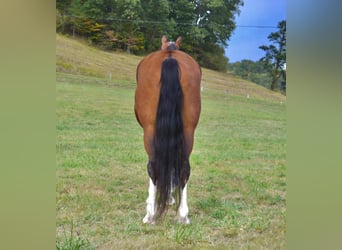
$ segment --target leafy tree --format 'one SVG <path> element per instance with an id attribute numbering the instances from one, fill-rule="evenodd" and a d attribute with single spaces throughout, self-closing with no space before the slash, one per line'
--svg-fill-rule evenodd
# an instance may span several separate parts
<path id="1" fill-rule="evenodd" d="M 205 49 L 197 48 L 198 47 L 193 48 L 193 55 L 196 60 L 199 64 L 211 69 L 224 72 L 227 70 L 228 60 L 229 59 L 224 56 L 224 49 L 216 44 L 207 44 L 205 45 Z"/>
<path id="2" fill-rule="evenodd" d="M 195 19 L 196 17 L 194 12 L 195 6 L 194 1 L 182 0 L 174 0 L 169 2 L 169 9 L 170 9 L 168 18 L 170 22 L 171 29 L 170 29 L 168 34 L 165 34 L 172 39 L 177 39 L 179 35 L 183 38 L 181 46 L 182 50 L 192 54 L 193 52 L 192 47 L 193 49 L 194 31 Z"/>
<path id="3" fill-rule="evenodd" d="M 115 37 L 114 41 L 121 49 L 125 50 L 129 53 L 133 52 L 135 53 L 138 51 L 143 49 L 143 35 L 140 31 L 140 14 L 142 10 L 139 0 L 116 0 L 116 10 L 115 14 L 117 19 L 125 21 L 114 22 L 110 25 L 111 29 L 115 30 Z"/>
<path id="4" fill-rule="evenodd" d="M 217 44 L 225 46 L 227 45 L 227 41 L 230 37 L 233 30 L 235 29 L 234 14 L 239 13 L 239 7 L 243 5 L 243 1 L 239 0 L 195 0 L 195 5 L 196 23 L 199 27 L 203 29 L 204 39 L 205 43 Z"/>
<path id="5" fill-rule="evenodd" d="M 70 2 L 70 5 L 68 9 L 69 21 L 70 25 L 71 25 L 73 37 L 74 37 L 76 32 L 79 32 L 81 35 L 83 30 L 83 26 L 84 14 L 81 9 L 82 5 L 82 4 L 80 0 L 74 0 Z"/>
<path id="6" fill-rule="evenodd" d="M 227 42 L 235 28 L 234 14 L 239 13 L 239 7 L 243 5 L 243 1 L 239 0 L 195 0 L 195 18 L 196 28 L 194 29 L 195 39 L 193 46 L 194 46 L 194 51 L 193 55 L 200 64 L 215 70 L 223 71 L 227 70 L 228 60 L 224 55 L 224 47 L 227 46 Z"/>
<path id="7" fill-rule="evenodd" d="M 163 34 L 168 34 L 170 30 L 171 26 L 168 18 L 170 10 L 168 0 L 140 0 L 142 9 L 141 16 L 142 21 L 141 26 L 141 32 L 143 32 L 145 36 L 145 52 L 151 52 L 160 49 L 160 40 Z"/>
<path id="8" fill-rule="evenodd" d="M 258 48 L 263 49 L 266 53 L 265 57 L 259 59 L 264 62 L 269 69 L 269 73 L 271 77 L 271 90 L 275 90 L 277 87 L 277 83 L 280 78 L 286 74 L 284 66 L 286 62 L 286 21 L 285 20 L 278 22 L 278 31 L 270 34 L 268 38 L 272 44 L 268 46 L 263 45 Z"/>

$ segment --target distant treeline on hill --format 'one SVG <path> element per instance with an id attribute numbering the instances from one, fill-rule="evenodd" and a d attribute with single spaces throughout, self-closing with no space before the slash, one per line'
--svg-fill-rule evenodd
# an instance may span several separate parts
<path id="1" fill-rule="evenodd" d="M 183 40 L 180 48 L 194 57 L 201 66 L 220 71 L 226 71 L 228 64 L 228 60 L 224 55 L 224 49 L 235 27 L 234 14 L 239 12 L 239 7 L 243 5 L 243 0 L 217 0 L 213 1 L 201 0 L 189 1 L 183 0 L 62 0 L 56 0 L 57 11 L 56 24 L 57 32 L 70 35 L 83 37 L 93 44 L 106 50 L 113 50 L 126 51 L 138 55 L 143 55 L 151 52 L 160 49 L 162 35 L 166 35 L 171 40 L 176 40 L 178 36 L 182 36 Z"/>
<path id="2" fill-rule="evenodd" d="M 270 89 L 271 79 L 267 65 L 261 61 L 256 61 L 256 62 L 249 60 L 241 60 L 243 61 L 233 63 L 229 63 L 228 68 L 228 72 L 232 73 L 232 74 L 253 82 L 263 86 L 269 89 Z"/>
<path id="3" fill-rule="evenodd" d="M 271 89 L 272 76 L 269 74 L 271 65 L 265 64 L 262 60 L 256 61 L 247 60 L 243 60 L 238 62 L 228 64 L 228 72 L 243 79 L 248 80 L 257 84 L 265 87 L 269 89 Z M 284 77 L 280 77 L 280 78 L 276 80 L 276 84 L 281 92 L 285 93 L 285 90 L 283 84 L 285 84 L 284 80 L 285 81 Z"/>

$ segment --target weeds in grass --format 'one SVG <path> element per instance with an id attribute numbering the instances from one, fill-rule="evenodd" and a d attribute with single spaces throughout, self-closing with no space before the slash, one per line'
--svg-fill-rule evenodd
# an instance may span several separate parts
<path id="1" fill-rule="evenodd" d="M 202 236 L 202 231 L 196 223 L 193 224 L 187 225 L 180 224 L 170 225 L 171 229 L 171 236 L 170 236 L 172 240 L 181 245 L 194 245 L 198 242 L 202 240 L 203 234 Z"/>
<path id="2" fill-rule="evenodd" d="M 63 235 L 64 236 L 63 239 L 57 240 L 56 243 L 56 249 L 59 250 L 80 250 L 85 249 L 89 250 L 94 249 L 96 248 L 91 247 L 91 245 L 89 241 L 80 237 L 77 233 L 78 232 L 74 232 L 74 224 L 75 223 L 71 222 L 70 234 L 68 236 L 66 230 L 64 230 Z"/>

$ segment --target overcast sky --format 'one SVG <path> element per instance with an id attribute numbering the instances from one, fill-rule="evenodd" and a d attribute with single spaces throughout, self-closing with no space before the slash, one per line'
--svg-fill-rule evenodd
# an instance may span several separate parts
<path id="1" fill-rule="evenodd" d="M 258 47 L 262 45 L 269 45 L 270 43 L 267 37 L 270 33 L 278 31 L 278 28 L 263 28 L 241 27 L 237 27 L 234 31 L 228 44 L 228 46 L 225 51 L 226 56 L 229 58 L 229 62 L 231 63 L 245 59 L 257 61 L 266 54 Z M 244 6 L 240 9 L 241 11 L 240 15 L 236 17 L 236 24 L 244 26 L 274 26 L 276 27 L 280 20 L 286 20 L 286 5 L 285 0 L 244 0 Z"/>

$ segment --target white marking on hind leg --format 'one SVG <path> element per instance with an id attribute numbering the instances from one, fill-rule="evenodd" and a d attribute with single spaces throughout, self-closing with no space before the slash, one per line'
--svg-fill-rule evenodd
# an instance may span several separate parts
<path id="1" fill-rule="evenodd" d="M 170 205 L 174 205 L 175 203 L 175 198 L 173 197 L 174 187 L 172 183 L 172 180 L 171 182 L 171 191 L 169 197 L 168 204 Z"/>
<path id="2" fill-rule="evenodd" d="M 182 191 L 180 204 L 178 212 L 179 218 L 179 222 L 186 224 L 189 224 L 190 222 L 189 218 L 188 217 L 188 213 L 189 211 L 187 203 L 187 184 L 186 184 L 183 189 Z"/>
<path id="3" fill-rule="evenodd" d="M 154 185 L 152 180 L 150 178 L 149 183 L 149 187 L 148 191 L 149 195 L 146 201 L 147 207 L 146 205 L 146 210 L 147 214 L 146 215 L 143 219 L 143 223 L 155 224 L 154 217 L 156 208 L 155 206 L 156 190 L 156 186 Z"/>

